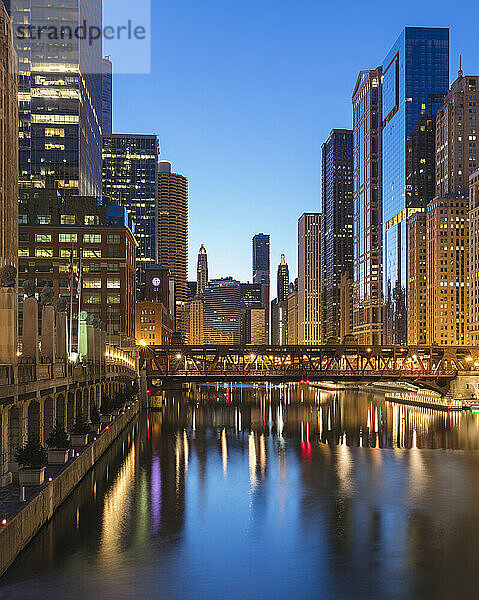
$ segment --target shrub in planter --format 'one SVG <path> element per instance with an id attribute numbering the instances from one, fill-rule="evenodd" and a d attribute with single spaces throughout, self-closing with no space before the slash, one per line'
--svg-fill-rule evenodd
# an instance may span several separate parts
<path id="1" fill-rule="evenodd" d="M 71 440 L 73 446 L 86 446 L 88 442 L 88 435 L 90 432 L 90 427 L 86 419 L 82 418 L 78 418 L 73 427 L 71 431 Z"/>
<path id="2" fill-rule="evenodd" d="M 19 474 L 19 483 L 21 486 L 40 485 L 44 482 L 45 468 L 48 458 L 46 449 L 35 440 L 25 442 L 24 446 L 17 448 L 15 452 L 15 459 L 21 467 Z"/>
<path id="3" fill-rule="evenodd" d="M 110 397 L 105 395 L 102 399 L 102 403 L 100 409 L 101 415 L 106 416 L 112 415 L 111 414 L 113 410 L 113 403 Z"/>
<path id="4" fill-rule="evenodd" d="M 55 425 L 46 441 L 49 448 L 48 451 L 48 464 L 55 465 L 60 465 L 68 462 L 69 449 L 71 445 L 70 439 L 62 425 L 58 423 Z"/>
<path id="5" fill-rule="evenodd" d="M 101 415 L 96 405 L 94 405 L 91 410 L 90 415 L 91 424 L 90 427 L 90 432 L 95 434 L 99 434 L 101 419 Z"/>

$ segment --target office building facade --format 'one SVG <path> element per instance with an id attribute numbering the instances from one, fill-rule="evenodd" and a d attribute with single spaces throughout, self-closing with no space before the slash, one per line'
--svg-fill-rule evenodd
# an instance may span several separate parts
<path id="1" fill-rule="evenodd" d="M 269 314 L 270 292 L 270 234 L 259 233 L 254 236 L 252 242 L 252 261 L 253 283 L 262 285 L 262 306 L 265 310 L 266 330 L 266 339 L 269 340 Z"/>
<path id="2" fill-rule="evenodd" d="M 298 222 L 298 344 L 320 344 L 321 340 L 321 247 L 322 220 L 320 213 L 305 213 L 300 218 Z"/>
<path id="3" fill-rule="evenodd" d="M 322 327 L 321 337 L 325 341 L 332 338 L 336 340 L 340 339 L 340 283 L 342 274 L 347 273 L 352 281 L 353 275 L 353 131 L 344 129 L 334 129 L 322 147 L 322 233 L 321 266 L 322 287 L 321 291 Z"/>
<path id="4" fill-rule="evenodd" d="M 469 317 L 468 330 L 470 343 L 475 346 L 479 346 L 479 170 L 476 170 L 469 178 L 470 191 L 469 198 L 469 254 L 468 258 L 469 262 Z"/>
<path id="5" fill-rule="evenodd" d="M 353 219 L 354 280 L 353 293 L 353 332 L 359 344 L 380 344 L 382 339 L 382 185 L 381 177 L 382 157 L 381 83 L 382 67 L 376 69 L 360 71 L 352 97 L 353 111 L 353 158 L 354 166 Z"/>
<path id="6" fill-rule="evenodd" d="M 445 98 L 442 106 L 437 114 L 436 129 L 436 196 L 444 198 L 467 198 L 469 194 L 469 177 L 479 166 L 479 162 L 477 146 L 479 119 L 479 115 L 476 111 L 477 97 L 479 90 L 479 76 L 464 76 L 460 70 L 458 77 L 451 87 Z"/>
<path id="7" fill-rule="evenodd" d="M 19 218 L 19 287 L 26 280 L 33 280 L 39 291 L 45 286 L 53 288 L 55 296 L 61 296 L 70 299 L 68 287 L 70 259 L 73 259 L 74 269 L 78 271 L 79 259 L 81 255 L 82 279 L 81 310 L 85 310 L 105 323 L 109 341 L 114 344 L 128 346 L 134 343 L 135 335 L 135 262 L 137 245 L 134 235 L 133 223 L 124 209 L 121 217 L 109 207 L 98 205 L 96 198 L 86 197 L 58 196 L 56 190 L 34 189 L 20 189 Z M 77 317 L 77 300 L 74 304 L 73 317 L 75 324 Z"/>
<path id="8" fill-rule="evenodd" d="M 288 318 L 287 341 L 288 345 L 294 345 L 298 344 L 298 278 L 290 286 L 287 301 Z"/>
<path id="9" fill-rule="evenodd" d="M 449 30 L 445 28 L 427 28 L 407 27 L 402 32 L 386 57 L 382 67 L 382 142 L 383 160 L 382 164 L 383 246 L 383 295 L 384 299 L 383 330 L 385 343 L 405 343 L 407 339 L 406 289 L 407 285 L 407 219 L 413 206 L 409 206 L 406 193 L 406 140 L 413 131 L 428 100 L 428 93 L 440 96 L 448 92 L 449 62 Z M 432 106 L 431 114 L 436 115 L 440 104 Z"/>
<path id="10" fill-rule="evenodd" d="M 280 263 L 277 270 L 277 299 L 280 301 L 286 301 L 289 291 L 289 268 L 286 262 L 284 253 L 281 256 Z"/>
<path id="11" fill-rule="evenodd" d="M 229 276 L 228 278 L 211 280 L 203 292 L 203 333 L 204 343 L 214 345 L 235 344 L 239 344 L 241 340 L 240 304 L 241 298 L 240 283 Z"/>
<path id="12" fill-rule="evenodd" d="M 185 336 L 187 327 L 186 303 L 187 299 L 187 264 L 188 242 L 188 181 L 186 177 L 172 172 L 170 161 L 160 161 L 158 168 L 158 260 L 159 264 L 169 269 L 175 282 L 176 298 L 176 329 L 179 334 Z"/>
<path id="13" fill-rule="evenodd" d="M 407 317 L 407 327 L 408 343 L 412 345 L 421 345 L 426 343 L 426 329 L 427 325 L 426 314 L 427 289 L 426 282 L 427 261 L 426 242 L 426 212 L 420 211 L 409 216 L 407 224 L 407 245 L 408 249 L 407 266 L 408 277 L 407 284 L 407 302 L 408 306 Z"/>
<path id="14" fill-rule="evenodd" d="M 62 39 L 45 39 L 40 45 L 35 32 L 32 36 L 22 35 L 20 30 L 15 37 L 19 64 L 19 177 L 21 185 L 46 187 L 84 196 L 101 197 L 102 191 L 101 171 L 102 167 L 102 48 L 101 37 L 90 45 L 89 40 L 66 36 Z M 86 21 L 90 26 L 102 28 L 102 0 L 91 0 L 82 3 L 77 0 L 22 2 L 11 0 L 8 5 L 14 27 L 32 28 L 36 32 L 41 28 L 52 24 L 67 31 L 73 31 Z"/>
<path id="15" fill-rule="evenodd" d="M 443 346 L 463 346 L 469 343 L 468 319 L 469 305 L 468 277 L 469 243 L 469 200 L 460 198 L 436 198 L 427 206 L 426 217 L 426 250 L 427 254 L 426 275 L 426 343 Z"/>
<path id="16" fill-rule="evenodd" d="M 112 120 L 113 84 L 112 67 L 112 61 L 108 58 L 103 58 L 102 63 L 102 135 L 110 135 L 113 133 Z"/>
<path id="17" fill-rule="evenodd" d="M 145 270 L 149 265 L 158 264 L 158 237 L 157 233 L 158 211 L 158 140 L 156 135 L 111 134 L 103 136 L 103 200 L 105 204 L 121 206 L 127 209 L 135 223 L 136 238 L 139 244 L 137 256 L 137 297 L 142 298 L 144 293 L 145 277 Z"/>

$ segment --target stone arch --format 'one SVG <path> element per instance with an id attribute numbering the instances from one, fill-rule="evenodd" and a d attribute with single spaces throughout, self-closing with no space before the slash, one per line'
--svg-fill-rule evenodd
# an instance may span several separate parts
<path id="1" fill-rule="evenodd" d="M 43 432 L 43 439 L 46 440 L 55 424 L 55 404 L 53 398 L 49 395 L 44 401 L 44 409 Z"/>
<path id="2" fill-rule="evenodd" d="M 8 441 L 6 450 L 8 454 L 8 462 L 14 463 L 14 457 L 15 451 L 23 442 L 21 428 L 21 419 L 20 408 L 17 406 L 12 406 L 8 412 Z"/>
<path id="3" fill-rule="evenodd" d="M 63 394 L 59 394 L 56 399 L 56 423 L 60 424 L 62 427 L 66 428 L 66 419 L 65 402 L 65 398 Z"/>
<path id="4" fill-rule="evenodd" d="M 41 441 L 40 411 L 40 403 L 36 400 L 32 400 L 28 406 L 27 413 L 27 437 L 28 441 Z"/>
<path id="5" fill-rule="evenodd" d="M 75 397 L 73 392 L 68 392 L 67 405 L 67 430 L 68 430 L 73 426 L 75 419 Z"/>

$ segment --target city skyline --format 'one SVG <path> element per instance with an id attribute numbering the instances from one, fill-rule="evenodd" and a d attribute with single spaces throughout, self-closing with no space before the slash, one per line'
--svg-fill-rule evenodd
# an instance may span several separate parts
<path id="1" fill-rule="evenodd" d="M 456 78 L 461 53 L 463 57 L 463 70 L 468 73 L 479 72 L 479 61 L 472 47 L 473 25 L 464 17 L 432 11 L 432 5 L 420 7 L 408 2 L 398 17 L 387 20 L 379 32 L 370 23 L 378 4 L 361 8 L 346 4 L 351 15 L 336 32 L 328 23 L 340 23 L 329 10 L 306 6 L 299 16 L 298 27 L 291 31 L 285 3 L 275 4 L 274 26 L 265 32 L 246 21 L 248 5 L 236 11 L 237 23 L 208 2 L 203 12 L 189 2 L 180 7 L 161 6 L 161 18 L 171 24 L 181 22 L 191 38 L 179 47 L 174 43 L 175 36 L 183 40 L 184 33 L 173 25 L 171 31 L 163 27 L 158 7 L 153 6 L 152 19 L 159 32 L 153 41 L 153 56 L 174 46 L 175 51 L 162 66 L 172 78 L 167 89 L 162 82 L 169 80 L 154 69 L 150 76 L 114 76 L 114 130 L 159 134 L 162 159 L 171 160 L 190 180 L 189 280 L 195 277 L 196 253 L 202 242 L 209 249 L 211 277 L 233 275 L 244 282 L 250 278 L 250 238 L 260 230 L 271 234 L 271 260 L 277 264 L 283 251 L 288 258 L 291 272 L 296 274 L 296 221 L 303 211 L 318 211 L 320 206 L 320 152 L 322 143 L 332 128 L 352 128 L 351 95 L 360 69 L 377 67 L 405 25 L 450 26 L 451 35 L 449 83 Z M 155 112 L 130 111 L 136 95 L 142 103 L 154 102 Z M 242 55 L 235 46 L 239 33 L 249 42 Z M 291 90 L 283 87 L 282 68 L 292 75 Z M 280 39 L 295 40 L 286 57 Z M 323 94 L 323 78 L 329 80 L 333 93 Z M 348 32 L 355 33 L 350 45 L 339 42 Z M 251 85 L 256 85 L 254 103 L 246 99 Z M 242 83 L 243 73 L 253 65 L 249 83 Z M 211 184 L 208 167 L 215 166 L 215 186 Z M 213 25 L 218 33 L 207 42 L 206 35 Z M 260 83 L 267 66 L 269 70 L 267 84 Z M 221 44 L 223 56 L 217 56 L 214 43 Z M 255 224 L 246 217 L 253 210 L 256 215 Z M 240 224 L 231 235 L 229 228 L 232 222 Z M 228 35 L 235 31 L 234 43 L 228 41 Z M 333 54 L 325 51 L 330 44 L 336 49 Z M 351 43 L 361 48 L 352 54 Z M 284 177 L 285 169 L 291 169 L 291 176 Z M 310 36 L 299 33 L 302 26 Z M 244 178 L 245 165 L 251 172 Z"/>

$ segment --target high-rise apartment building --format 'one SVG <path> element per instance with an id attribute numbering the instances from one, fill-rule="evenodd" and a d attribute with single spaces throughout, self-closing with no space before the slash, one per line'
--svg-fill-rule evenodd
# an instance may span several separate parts
<path id="1" fill-rule="evenodd" d="M 201 295 L 204 289 L 208 284 L 208 264 L 207 251 L 202 243 L 198 254 L 197 269 L 197 287 L 196 291 L 197 297 Z"/>
<path id="2" fill-rule="evenodd" d="M 179 334 L 186 335 L 187 272 L 188 232 L 188 180 L 185 176 L 171 172 L 171 163 L 167 161 L 160 161 L 158 169 L 158 263 L 169 269 L 175 282 L 176 296 L 176 327 Z"/>
<path id="3" fill-rule="evenodd" d="M 469 252 L 468 247 L 469 225 L 468 219 L 469 203 L 468 199 L 452 199 L 436 198 L 427 206 L 426 217 L 426 250 L 427 254 L 426 277 L 426 344 L 461 346 L 467 345 L 469 341 L 468 328 L 468 306 L 469 302 L 468 283 L 468 268 Z"/>
<path id="4" fill-rule="evenodd" d="M 239 344 L 241 339 L 240 314 L 240 283 L 229 276 L 228 278 L 211 280 L 208 285 L 203 291 L 203 335 L 205 344 Z"/>
<path id="5" fill-rule="evenodd" d="M 291 282 L 287 301 L 288 318 L 287 341 L 288 345 L 294 345 L 298 344 L 298 278 L 292 284 Z"/>
<path id="6" fill-rule="evenodd" d="M 384 300 L 383 327 L 384 343 L 405 343 L 407 339 L 406 291 L 407 283 L 407 219 L 410 214 L 411 205 L 406 193 L 406 140 L 413 131 L 428 101 L 428 94 L 436 94 L 440 97 L 448 92 L 449 64 L 449 30 L 445 28 L 431 28 L 405 27 L 386 57 L 382 66 L 382 147 L 383 159 L 382 163 L 383 295 Z M 432 106 L 431 114 L 435 115 L 439 108 L 439 104 Z"/>
<path id="7" fill-rule="evenodd" d="M 17 253 L 18 245 L 18 114 L 16 57 L 14 49 L 10 19 L 2 3 L 0 1 L 0 268 L 9 265 L 16 266 L 18 261 Z"/>
<path id="8" fill-rule="evenodd" d="M 124 206 L 135 222 L 136 236 L 139 246 L 137 254 L 137 296 L 142 297 L 144 293 L 145 279 L 145 269 L 149 266 L 158 263 L 157 247 L 158 191 L 158 140 L 156 135 L 113 134 L 103 136 L 103 200 L 105 204 Z"/>
<path id="9" fill-rule="evenodd" d="M 259 233 L 254 236 L 252 242 L 252 259 L 253 283 L 262 285 L 262 305 L 265 310 L 266 328 L 266 339 L 269 340 L 269 314 L 270 292 L 270 234 Z"/>
<path id="10" fill-rule="evenodd" d="M 286 262 L 284 253 L 281 256 L 280 263 L 277 270 L 277 299 L 280 301 L 286 301 L 289 291 L 289 268 Z"/>
<path id="11" fill-rule="evenodd" d="M 101 197 L 102 189 L 101 171 L 102 167 L 102 44 L 101 35 L 93 44 L 79 36 L 60 35 L 61 31 L 74 31 L 87 21 L 89 27 L 102 27 L 102 0 L 77 1 L 73 0 L 42 0 L 21 2 L 12 0 L 8 4 L 14 26 L 19 68 L 19 176 L 21 184 L 53 188 L 86 196 Z M 47 27 L 57 29 L 57 38 L 45 34 Z M 39 41 L 39 32 L 42 28 L 45 36 Z M 31 35 L 21 35 L 29 28 Z"/>
<path id="12" fill-rule="evenodd" d="M 426 318 L 426 266 L 427 261 L 426 244 L 426 213 L 422 211 L 413 214 L 408 218 L 407 227 L 407 245 L 408 249 L 407 264 L 408 279 L 407 282 L 407 300 L 408 304 L 407 319 L 407 327 L 408 343 L 412 345 L 421 345 L 426 343 L 426 329 L 427 325 Z"/>
<path id="13" fill-rule="evenodd" d="M 112 103 L 113 99 L 112 94 L 113 88 L 112 63 L 109 58 L 103 58 L 102 63 L 103 68 L 102 71 L 102 135 L 108 135 L 112 134 Z"/>
<path id="14" fill-rule="evenodd" d="M 459 76 L 452 85 L 445 98 L 442 106 L 437 114 L 436 129 L 436 196 L 443 198 L 467 198 L 469 194 L 469 177 L 479 166 L 478 148 L 477 144 L 479 121 L 479 113 L 477 113 L 479 86 L 479 76 L 464 76 L 459 70 Z"/>
<path id="15" fill-rule="evenodd" d="M 298 335 L 297 344 L 319 344 L 321 340 L 321 313 L 320 309 L 321 275 L 321 213 L 304 213 L 298 221 Z"/>
<path id="16" fill-rule="evenodd" d="M 469 310 L 469 335 L 470 343 L 475 346 L 479 346 L 479 170 L 476 171 L 470 175 L 469 216 Z"/>
<path id="17" fill-rule="evenodd" d="M 322 329 L 321 336 L 324 341 L 330 338 L 340 339 L 340 283 L 342 274 L 346 272 L 352 281 L 353 275 L 353 131 L 344 129 L 334 129 L 322 147 L 322 237 L 321 260 L 321 325 Z"/>
<path id="18" fill-rule="evenodd" d="M 353 111 L 354 196 L 353 211 L 354 282 L 353 291 L 353 332 L 359 344 L 380 344 L 382 339 L 382 196 L 381 174 L 382 154 L 381 83 L 382 68 L 360 71 L 352 97 Z"/>

